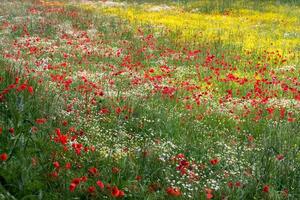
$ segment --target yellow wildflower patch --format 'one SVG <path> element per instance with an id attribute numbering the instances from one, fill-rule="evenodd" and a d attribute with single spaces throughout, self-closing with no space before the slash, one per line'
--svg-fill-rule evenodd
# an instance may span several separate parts
<path id="1" fill-rule="evenodd" d="M 297 52 L 300 44 L 300 22 L 299 13 L 300 9 L 291 11 L 290 12 L 283 7 L 274 8 L 270 6 L 268 12 L 262 12 L 246 9 L 233 10 L 229 14 L 211 13 L 196 13 L 184 11 L 181 9 L 174 7 L 165 10 L 153 11 L 149 10 L 149 4 L 143 7 L 133 7 L 135 6 L 119 7 L 93 7 L 95 11 L 111 15 L 115 15 L 128 20 L 132 23 L 137 25 L 144 24 L 150 24 L 156 26 L 163 26 L 177 33 L 176 38 L 177 41 L 196 41 L 200 43 L 208 43 L 221 42 L 224 47 L 228 45 L 233 45 L 243 50 L 274 51 L 276 50 L 287 53 L 289 51 Z M 80 7 L 84 9 L 91 9 L 89 4 L 81 4 Z"/>

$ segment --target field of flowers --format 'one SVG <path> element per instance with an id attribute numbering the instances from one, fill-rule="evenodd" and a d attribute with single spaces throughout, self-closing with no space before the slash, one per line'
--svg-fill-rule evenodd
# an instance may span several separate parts
<path id="1" fill-rule="evenodd" d="M 224 0 L 208 1 L 174 1 L 168 0 L 158 1 L 105 1 L 67 0 L 56 1 L 34 0 L 1 0 L 0 6 L 0 200 L 33 199 L 45 200 L 68 199 L 223 199 L 300 199 L 300 3 L 296 0 L 260 1 Z"/>

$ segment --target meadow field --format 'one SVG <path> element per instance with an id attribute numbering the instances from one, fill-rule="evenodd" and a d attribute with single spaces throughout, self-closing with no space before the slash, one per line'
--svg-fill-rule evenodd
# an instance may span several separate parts
<path id="1" fill-rule="evenodd" d="M 120 0 L 112 1 L 62 0 L 58 1 L 34 0 L 0 0 L 0 200 L 120 199 L 141 200 L 189 199 L 260 200 L 300 199 L 300 0 L 266 0 L 262 1 L 248 0 Z"/>

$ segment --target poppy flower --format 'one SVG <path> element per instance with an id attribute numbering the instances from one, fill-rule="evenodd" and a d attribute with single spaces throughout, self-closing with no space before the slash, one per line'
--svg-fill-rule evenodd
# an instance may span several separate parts
<path id="1" fill-rule="evenodd" d="M 35 122 L 38 124 L 44 124 L 47 120 L 44 118 L 38 118 L 40 119 L 36 119 Z"/>
<path id="2" fill-rule="evenodd" d="M 21 84 L 17 89 L 17 91 L 22 91 L 26 89 L 27 89 L 27 85 L 25 84 Z"/>
<path id="3" fill-rule="evenodd" d="M 184 159 L 185 157 L 185 155 L 181 153 L 180 153 L 175 157 L 178 159 Z"/>
<path id="4" fill-rule="evenodd" d="M 138 177 L 137 175 L 135 179 L 138 181 L 141 181 L 142 180 L 142 176 L 138 175 Z"/>
<path id="5" fill-rule="evenodd" d="M 81 177 L 81 181 L 84 182 L 88 181 L 87 180 L 87 178 L 88 177 L 85 176 Z"/>
<path id="6" fill-rule="evenodd" d="M 72 184 L 73 182 L 76 186 L 77 185 L 80 183 L 81 179 L 82 178 L 75 178 L 72 180 Z"/>
<path id="7" fill-rule="evenodd" d="M 269 185 L 265 185 L 264 184 L 263 189 L 262 191 L 266 193 L 268 193 L 270 188 Z"/>
<path id="8" fill-rule="evenodd" d="M 242 186 L 241 182 L 239 181 L 238 180 L 235 184 L 235 186 L 239 188 L 240 187 Z"/>
<path id="9" fill-rule="evenodd" d="M 206 199 L 212 199 L 213 198 L 213 194 L 209 193 L 206 193 Z"/>
<path id="10" fill-rule="evenodd" d="M 57 178 L 58 176 L 58 172 L 56 171 L 53 172 L 49 175 L 54 178 Z"/>
<path id="11" fill-rule="evenodd" d="M 99 189 L 104 189 L 104 185 L 102 181 L 99 180 L 95 183 L 101 188 Z"/>
<path id="12" fill-rule="evenodd" d="M 14 134 L 14 128 L 10 128 L 9 131 L 9 133 Z"/>
<path id="13" fill-rule="evenodd" d="M 211 160 L 210 159 L 210 163 L 213 165 L 217 165 L 219 163 L 219 159 L 216 158 Z"/>
<path id="14" fill-rule="evenodd" d="M 100 110 L 100 114 L 108 114 L 110 112 L 109 109 L 105 108 L 103 108 Z"/>
<path id="15" fill-rule="evenodd" d="M 93 186 L 90 186 L 88 189 L 89 194 L 90 193 L 94 193 L 96 190 L 97 189 Z"/>
<path id="16" fill-rule="evenodd" d="M 120 194 L 120 190 L 115 186 L 113 187 L 112 187 L 111 191 L 111 195 L 114 197 L 118 197 Z"/>
<path id="17" fill-rule="evenodd" d="M 277 156 L 276 154 L 276 159 L 279 160 L 279 161 L 284 159 L 284 155 L 280 154 L 278 154 Z"/>
<path id="18" fill-rule="evenodd" d="M 121 198 L 125 196 L 125 194 L 123 190 L 119 190 L 119 196 L 117 197 Z"/>
<path id="19" fill-rule="evenodd" d="M 214 197 L 212 193 L 214 191 L 212 189 L 208 188 L 205 189 L 206 195 L 206 199 L 212 199 Z"/>
<path id="20" fill-rule="evenodd" d="M 67 126 L 68 125 L 68 121 L 65 120 L 62 122 L 63 126 Z"/>
<path id="21" fill-rule="evenodd" d="M 5 153 L 1 153 L 3 154 L 0 154 L 0 158 L 2 161 L 6 161 L 8 157 L 9 156 Z"/>
<path id="22" fill-rule="evenodd" d="M 181 193 L 180 188 L 176 187 L 168 187 L 166 190 L 166 191 L 168 195 L 176 197 L 181 195 Z"/>
<path id="23" fill-rule="evenodd" d="M 74 191 L 77 185 L 75 183 L 71 183 L 69 187 L 69 189 L 72 193 Z"/>
<path id="24" fill-rule="evenodd" d="M 249 135 L 247 136 L 248 142 L 252 143 L 254 141 L 254 137 L 251 135 Z"/>
<path id="25" fill-rule="evenodd" d="M 118 107 L 115 109 L 116 114 L 120 114 L 122 112 L 122 108 Z"/>
<path id="26" fill-rule="evenodd" d="M 96 175 L 98 171 L 97 168 L 93 167 L 92 167 L 87 171 L 92 175 Z"/>
<path id="27" fill-rule="evenodd" d="M 53 161 L 53 165 L 57 170 L 60 166 L 59 162 L 55 161 L 54 163 Z"/>
<path id="28" fill-rule="evenodd" d="M 66 163 L 65 167 L 66 169 L 70 169 L 71 167 L 71 163 L 69 162 L 67 163 Z"/>
<path id="29" fill-rule="evenodd" d="M 34 90 L 32 86 L 29 86 L 27 89 L 30 94 L 32 95 L 34 92 Z"/>

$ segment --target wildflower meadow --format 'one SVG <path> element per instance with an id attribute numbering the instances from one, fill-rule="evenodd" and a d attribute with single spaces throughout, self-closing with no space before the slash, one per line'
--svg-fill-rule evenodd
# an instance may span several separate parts
<path id="1" fill-rule="evenodd" d="M 287 199 L 296 200 L 300 198 L 300 0 L 295 0 L 123 0 L 68 0 L 0 0 L 0 200 L 122 199 L 139 200 L 197 199 L 244 200 L 261 199 L 276 200 Z"/>

